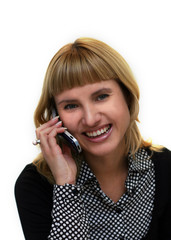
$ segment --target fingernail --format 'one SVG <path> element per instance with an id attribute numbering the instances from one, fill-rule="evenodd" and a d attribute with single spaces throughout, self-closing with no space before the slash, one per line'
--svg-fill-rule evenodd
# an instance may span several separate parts
<path id="1" fill-rule="evenodd" d="M 56 116 L 52 119 L 56 119 L 60 117 L 59 116 Z"/>
<path id="2" fill-rule="evenodd" d="M 67 128 L 65 127 L 62 128 L 65 130 L 67 130 Z"/>
<path id="3" fill-rule="evenodd" d="M 57 126 L 61 124 L 63 122 L 61 121 L 58 122 L 54 125 L 58 125 Z"/>

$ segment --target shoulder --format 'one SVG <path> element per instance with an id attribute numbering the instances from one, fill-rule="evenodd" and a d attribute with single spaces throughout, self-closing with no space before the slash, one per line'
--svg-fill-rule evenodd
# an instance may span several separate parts
<path id="1" fill-rule="evenodd" d="M 163 148 L 161 152 L 153 151 L 151 151 L 151 157 L 152 161 L 154 164 L 155 175 L 156 185 L 156 198 L 162 200 L 161 202 L 169 201 L 167 200 L 170 198 L 171 192 L 171 152 L 169 149 L 165 148 Z"/>
<path id="2" fill-rule="evenodd" d="M 161 151 L 154 151 L 152 152 L 154 155 L 155 156 L 165 159 L 165 158 L 170 159 L 171 162 L 171 151 L 168 149 L 164 147 L 164 148 L 161 149 Z"/>
<path id="3" fill-rule="evenodd" d="M 151 157 L 153 162 L 156 169 L 160 168 L 161 169 L 165 169 L 171 171 L 171 151 L 169 149 L 165 148 L 163 148 L 160 152 L 154 151 L 151 152 Z"/>
<path id="4" fill-rule="evenodd" d="M 38 172 L 36 166 L 33 164 L 28 164 L 22 171 L 16 181 L 15 186 L 15 192 L 16 198 L 25 195 L 29 195 L 30 193 L 32 194 L 34 193 L 35 195 L 40 194 L 45 194 L 49 193 L 49 195 L 52 195 L 53 187 L 47 180 L 47 179 Z"/>
<path id="5" fill-rule="evenodd" d="M 46 239 L 49 233 L 52 220 L 51 215 L 52 208 L 53 204 L 53 185 L 50 184 L 45 177 L 42 176 L 37 170 L 36 166 L 29 164 L 22 171 L 16 181 L 15 186 L 15 197 L 17 205 L 18 211 L 25 236 L 28 239 Z"/>
<path id="6" fill-rule="evenodd" d="M 26 165 L 26 166 L 22 171 L 19 176 L 16 182 L 16 183 L 20 182 L 24 183 L 29 182 L 34 182 L 35 185 L 36 183 L 37 182 L 48 185 L 50 185 L 50 184 L 45 177 L 38 172 L 36 167 L 35 165 L 31 163 L 31 164 Z"/>

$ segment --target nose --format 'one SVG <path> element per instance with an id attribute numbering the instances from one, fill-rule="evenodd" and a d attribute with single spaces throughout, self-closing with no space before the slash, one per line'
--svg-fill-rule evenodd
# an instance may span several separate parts
<path id="1" fill-rule="evenodd" d="M 87 126 L 90 127 L 94 127 L 98 125 L 101 119 L 101 114 L 99 110 L 94 106 L 88 105 L 85 106 L 87 107 L 84 107 L 82 119 L 82 123 Z"/>

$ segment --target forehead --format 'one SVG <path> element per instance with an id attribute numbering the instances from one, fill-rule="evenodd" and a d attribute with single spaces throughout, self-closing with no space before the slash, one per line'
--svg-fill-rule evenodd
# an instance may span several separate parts
<path id="1" fill-rule="evenodd" d="M 119 86 L 117 82 L 113 80 L 108 80 L 104 81 L 88 84 L 85 85 L 80 87 L 73 87 L 72 89 L 66 90 L 65 90 L 59 94 L 58 94 L 54 96 L 56 103 L 58 103 L 64 100 L 73 99 L 75 99 L 79 97 L 79 96 L 84 98 L 86 96 L 91 95 L 95 93 L 97 93 L 104 90 L 107 91 L 111 91 L 111 92 L 115 90 L 116 91 L 118 90 Z"/>

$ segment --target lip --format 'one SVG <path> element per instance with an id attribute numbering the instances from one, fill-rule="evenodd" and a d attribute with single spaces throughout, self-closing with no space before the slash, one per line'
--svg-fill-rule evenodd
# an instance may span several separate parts
<path id="1" fill-rule="evenodd" d="M 105 140 L 110 136 L 113 129 L 113 128 L 112 124 L 108 132 L 105 133 L 99 136 L 91 138 L 87 136 L 84 134 L 83 134 L 86 139 L 91 142 L 97 143 L 101 142 Z M 99 129 L 103 128 L 103 127 L 108 125 L 104 125 L 104 126 L 97 129 L 96 131 Z M 91 132 L 93 132 L 92 130 Z"/>
<path id="2" fill-rule="evenodd" d="M 112 124 L 105 124 L 103 125 L 98 127 L 90 130 L 90 129 L 84 131 L 83 134 L 86 132 L 94 132 L 95 130 L 95 132 L 99 130 L 105 128 L 103 127 L 107 127 Z"/>

